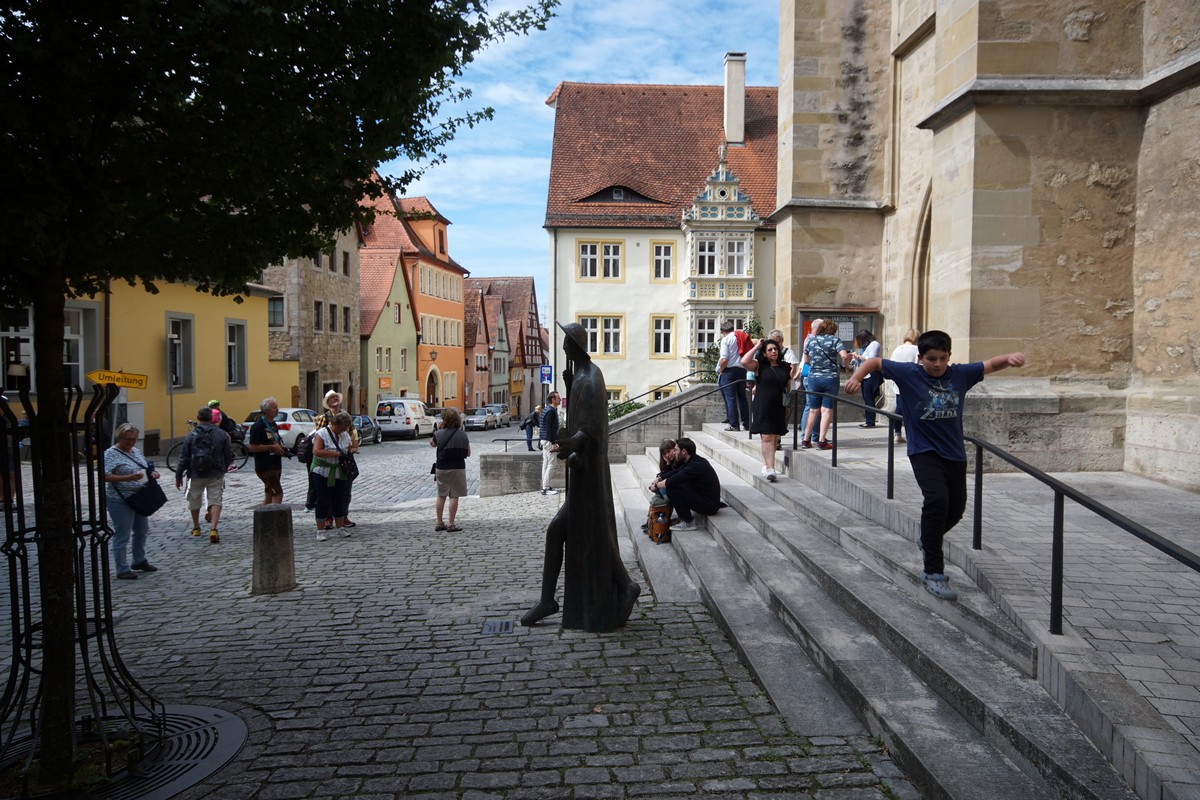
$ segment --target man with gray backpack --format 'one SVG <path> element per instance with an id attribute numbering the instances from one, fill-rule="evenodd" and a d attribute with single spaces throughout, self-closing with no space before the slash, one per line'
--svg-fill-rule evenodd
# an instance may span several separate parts
<path id="1" fill-rule="evenodd" d="M 185 473 L 190 480 L 187 497 L 193 524 L 192 536 L 201 536 L 199 513 L 206 493 L 211 517 L 210 543 L 220 543 L 218 524 L 222 506 L 224 477 L 234 458 L 229 435 L 212 424 L 212 410 L 207 406 L 199 409 L 197 413 L 198 425 L 186 436 L 176 473 L 176 488 L 182 490 Z"/>

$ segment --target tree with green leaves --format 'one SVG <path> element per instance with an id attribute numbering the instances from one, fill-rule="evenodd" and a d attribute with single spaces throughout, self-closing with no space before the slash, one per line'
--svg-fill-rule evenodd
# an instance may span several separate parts
<path id="1" fill-rule="evenodd" d="M 0 9 L 0 153 L 5 191 L 0 194 L 0 236 L 6 263 L 0 274 L 0 302 L 10 307 L 33 307 L 38 410 L 34 434 L 40 445 L 39 570 L 43 641 L 41 774 L 69 776 L 74 764 L 74 580 L 70 446 L 65 431 L 62 352 L 65 299 L 98 294 L 114 280 L 156 291 L 155 281 L 195 281 L 199 291 L 237 295 L 264 265 L 326 249 L 336 232 L 370 220 L 364 198 L 399 192 L 418 174 L 415 168 L 381 184 L 371 178 L 376 166 L 400 157 L 425 167 L 442 159 L 442 147 L 461 129 L 491 118 L 490 108 L 452 112 L 471 95 L 455 83 L 477 51 L 503 38 L 544 27 L 558 0 L 535 0 L 520 10 L 490 14 L 488 0 L 223 0 L 219 2 L 139 0 L 71 4 L 17 0 Z"/>

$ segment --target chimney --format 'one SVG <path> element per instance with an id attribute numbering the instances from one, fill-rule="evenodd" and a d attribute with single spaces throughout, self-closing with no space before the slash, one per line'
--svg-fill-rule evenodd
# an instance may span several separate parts
<path id="1" fill-rule="evenodd" d="M 724 112 L 724 123 L 725 139 L 730 145 L 744 145 L 745 108 L 746 54 L 742 52 L 728 52 L 725 57 Z"/>

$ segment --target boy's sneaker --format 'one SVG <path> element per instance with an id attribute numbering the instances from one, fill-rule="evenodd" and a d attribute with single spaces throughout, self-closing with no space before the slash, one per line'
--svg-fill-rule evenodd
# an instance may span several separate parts
<path id="1" fill-rule="evenodd" d="M 323 542 L 327 540 L 328 536 L 323 532 L 319 532 L 316 537 L 318 542 Z"/>
<path id="2" fill-rule="evenodd" d="M 215 528 L 209 531 L 209 539 L 210 543 L 215 544 L 220 543 L 220 538 L 218 532 Z"/>
<path id="3" fill-rule="evenodd" d="M 559 493 L 557 489 L 551 488 L 545 488 L 540 491 L 543 496 L 553 495 L 557 495 Z"/>
<path id="4" fill-rule="evenodd" d="M 947 600 L 956 600 L 958 596 L 957 592 L 950 587 L 948 578 L 944 574 L 938 573 L 929 574 L 921 572 L 921 579 L 927 591 L 934 596 L 940 599 Z"/>
<path id="5" fill-rule="evenodd" d="M 192 529 L 191 534 L 193 536 L 197 536 L 197 537 L 202 535 L 202 533 L 201 529 L 197 527 Z"/>
<path id="6" fill-rule="evenodd" d="M 817 442 L 817 448 L 821 450 L 830 450 L 834 448 L 831 443 L 827 441 L 822 441 Z"/>
<path id="7" fill-rule="evenodd" d="M 670 528 L 671 532 L 682 531 L 692 531 L 696 530 L 698 526 L 694 520 L 683 522 L 682 520 L 679 524 L 675 525 Z"/>
<path id="8" fill-rule="evenodd" d="M 770 482 L 774 483 L 777 479 L 777 474 L 775 470 L 768 470 L 767 472 L 766 479 Z"/>
<path id="9" fill-rule="evenodd" d="M 809 440 L 802 440 L 801 445 L 802 449 L 810 449 L 813 447 L 813 443 Z"/>

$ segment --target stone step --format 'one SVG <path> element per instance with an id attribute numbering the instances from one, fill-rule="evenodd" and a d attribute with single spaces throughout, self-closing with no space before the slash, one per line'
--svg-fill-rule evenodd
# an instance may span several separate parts
<path id="1" fill-rule="evenodd" d="M 797 481 L 780 479 L 778 483 L 769 483 L 760 475 L 761 459 L 755 439 L 753 449 L 740 435 L 710 430 L 694 436 L 719 464 L 760 491 L 891 581 L 908 595 L 991 649 L 1004 660 L 1030 677 L 1037 677 L 1037 647 L 1005 613 L 957 566 L 947 562 L 946 572 L 959 595 L 958 601 L 949 603 L 936 599 L 925 590 L 919 579 L 919 549 L 915 543 Z M 776 458 L 781 474 L 783 457 L 781 452 Z M 806 456 L 788 452 L 793 459 Z"/>
<path id="2" fill-rule="evenodd" d="M 749 482 L 722 465 L 734 461 L 743 475 L 754 465 L 750 456 L 696 432 L 702 453 L 717 463 L 729 509 L 703 521 L 711 539 L 726 555 L 727 568 L 736 568 L 871 730 L 880 731 L 914 780 L 929 796 L 1119 798 L 1134 797 L 1117 774 L 1037 684 L 994 656 L 992 651 L 916 599 L 899 585 L 844 550 L 833 538 L 815 529 L 759 488 L 788 490 L 788 478 L 771 485 L 754 474 Z M 704 538 L 681 532 L 673 544 L 707 602 L 719 605 L 727 589 L 715 592 L 705 575 L 714 569 L 710 549 L 699 549 Z M 630 459 L 630 467 L 643 485 L 656 471 L 654 461 Z M 980 772 L 984 764 L 1000 770 L 996 776 Z M 729 630 L 735 640 L 741 631 Z"/>

